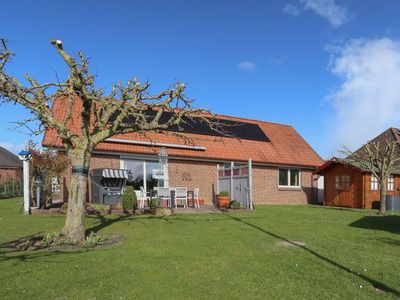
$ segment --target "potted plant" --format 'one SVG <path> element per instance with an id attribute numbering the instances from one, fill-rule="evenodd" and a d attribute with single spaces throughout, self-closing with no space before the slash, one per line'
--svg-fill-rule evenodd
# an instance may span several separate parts
<path id="1" fill-rule="evenodd" d="M 220 208 L 229 208 L 230 204 L 230 199 L 229 192 L 227 191 L 223 191 L 219 193 L 218 200 L 218 204 Z"/>

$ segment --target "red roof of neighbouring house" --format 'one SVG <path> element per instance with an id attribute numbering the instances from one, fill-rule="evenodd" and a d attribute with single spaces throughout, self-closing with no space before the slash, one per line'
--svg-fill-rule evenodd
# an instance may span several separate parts
<path id="1" fill-rule="evenodd" d="M 269 141 L 250 140 L 190 133 L 184 134 L 191 140 L 190 145 L 205 147 L 205 150 L 167 148 L 167 152 L 170 157 L 222 161 L 246 161 L 251 158 L 254 163 L 265 164 L 290 165 L 316 168 L 324 162 L 319 156 L 292 126 L 243 118 L 221 115 L 217 117 L 222 120 L 229 120 L 248 123 L 257 124 L 264 133 L 268 137 Z M 138 145 L 116 142 L 102 142 L 94 149 L 97 151 L 154 155 L 159 152 L 159 147 L 154 146 Z M 130 133 L 113 136 L 113 139 L 121 139 L 133 141 L 153 141 L 160 143 L 184 145 L 185 141 L 180 138 L 170 134 L 154 133 L 149 134 L 145 137 L 137 133 Z M 54 129 L 47 129 L 42 144 L 46 147 L 62 147 L 61 140 Z M 65 105 L 66 101 L 56 101 L 53 106 L 52 110 L 56 118 L 62 118 L 65 114 Z M 68 125 L 76 132 L 79 132 L 79 118 L 72 118 Z M 74 110 L 79 109 L 79 105 L 74 105 Z"/>

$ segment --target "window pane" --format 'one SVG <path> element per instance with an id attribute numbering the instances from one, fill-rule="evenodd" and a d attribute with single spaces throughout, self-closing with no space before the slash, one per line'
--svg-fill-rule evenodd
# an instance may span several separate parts
<path id="1" fill-rule="evenodd" d="M 140 190 L 140 187 L 143 186 L 143 161 L 127 160 L 125 162 L 125 168 L 130 171 L 129 172 L 129 177 L 127 181 L 127 185 L 133 186 L 135 190 Z"/>
<path id="2" fill-rule="evenodd" d="M 279 185 L 286 186 L 288 185 L 288 169 L 279 169 Z"/>
<path id="3" fill-rule="evenodd" d="M 163 176 L 162 171 L 159 170 L 159 163 L 157 162 L 146 162 L 146 176 L 147 190 L 149 191 L 154 189 L 154 187 L 157 187 L 157 181 L 159 177 L 160 179 L 159 187 L 163 187 L 163 179 L 162 181 Z"/>
<path id="4" fill-rule="evenodd" d="M 335 190 L 339 191 L 340 189 L 340 176 L 335 176 Z"/>
<path id="5" fill-rule="evenodd" d="M 290 172 L 290 185 L 293 186 L 299 186 L 299 170 L 295 169 L 291 169 Z"/>
<path id="6" fill-rule="evenodd" d="M 394 177 L 395 176 L 391 175 L 388 177 L 387 184 L 387 190 L 392 191 L 394 190 Z"/>

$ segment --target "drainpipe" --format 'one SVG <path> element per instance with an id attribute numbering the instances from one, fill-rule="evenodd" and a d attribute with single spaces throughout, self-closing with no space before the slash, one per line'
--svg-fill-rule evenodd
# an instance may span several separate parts
<path id="1" fill-rule="evenodd" d="M 216 190 L 216 191 L 217 196 L 220 192 L 219 185 L 219 175 L 220 167 L 218 163 L 217 165 L 217 175 Z"/>

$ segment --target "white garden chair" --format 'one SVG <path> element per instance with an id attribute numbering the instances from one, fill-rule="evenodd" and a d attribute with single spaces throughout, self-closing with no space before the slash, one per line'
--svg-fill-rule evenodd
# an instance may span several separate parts
<path id="1" fill-rule="evenodd" d="M 171 197 L 171 193 L 170 188 L 164 187 L 158 187 L 157 191 L 157 195 L 160 200 L 163 201 L 167 201 L 167 206 L 170 207 Z"/>
<path id="2" fill-rule="evenodd" d="M 145 197 L 142 191 L 143 190 L 135 190 L 135 192 L 138 204 L 138 208 L 140 209 L 144 209 L 144 206 L 146 198 Z"/>
<path id="3" fill-rule="evenodd" d="M 148 206 L 149 204 L 149 202 L 151 197 L 149 197 L 145 191 L 143 186 L 140 186 L 140 190 L 143 198 L 144 199 L 143 201 L 143 205 L 144 207 L 144 203 L 147 201 Z"/>
<path id="4" fill-rule="evenodd" d="M 176 187 L 175 190 L 175 207 L 177 207 L 177 202 L 179 201 L 183 202 L 184 207 L 186 208 L 188 204 L 187 189 L 186 187 Z"/>

